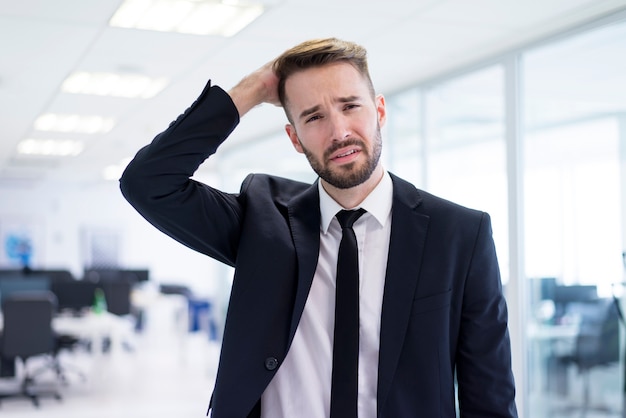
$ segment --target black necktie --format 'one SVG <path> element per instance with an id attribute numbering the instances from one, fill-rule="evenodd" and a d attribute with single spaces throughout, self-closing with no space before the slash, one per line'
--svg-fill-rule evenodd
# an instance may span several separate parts
<path id="1" fill-rule="evenodd" d="M 366 210 L 360 209 L 351 211 L 341 210 L 336 216 L 342 228 L 342 237 L 339 248 L 337 265 L 335 318 L 330 417 L 335 418 L 344 418 L 357 417 L 359 328 L 359 280 L 358 249 L 356 237 L 352 227 L 355 222 Z"/>

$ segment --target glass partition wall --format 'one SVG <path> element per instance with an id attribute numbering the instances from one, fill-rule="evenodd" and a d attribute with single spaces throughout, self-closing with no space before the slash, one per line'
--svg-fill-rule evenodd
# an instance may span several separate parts
<path id="1" fill-rule="evenodd" d="M 488 212 L 491 216 L 494 240 L 496 244 L 503 282 L 508 283 L 508 259 L 506 145 L 504 135 L 504 74 L 502 66 L 496 64 L 430 87 L 426 94 L 426 114 L 427 183 L 426 187 L 429 192 L 462 205 Z"/>
<path id="2" fill-rule="evenodd" d="M 386 167 L 395 174 L 412 183 L 417 187 L 423 187 L 425 180 L 424 148 L 422 114 L 422 96 L 419 89 L 413 88 L 403 92 L 393 95 L 387 102 L 388 121 L 384 131 L 384 141 L 383 150 L 385 158 L 384 163 Z"/>
<path id="3" fill-rule="evenodd" d="M 624 326 L 618 323 L 615 299 L 623 300 L 625 279 L 623 255 L 626 226 L 626 15 L 612 18 L 490 61 L 491 63 L 387 95 L 388 122 L 383 132 L 383 158 L 386 168 L 423 189 L 463 205 L 486 211 L 491 215 L 502 278 L 509 300 L 511 329 L 520 418 L 601 417 L 622 416 L 624 393 Z M 219 169 L 224 182 L 236 187 L 247 172 L 266 172 L 308 181 L 315 179 L 305 160 L 293 152 L 283 131 L 276 135 L 227 152 Z M 259 159 L 269 149 L 282 158 Z M 511 78 L 520 89 L 509 89 Z M 511 128 L 511 120 L 519 121 L 519 127 Z M 511 62 L 519 63 L 513 72 Z"/>
<path id="4" fill-rule="evenodd" d="M 504 85 L 506 66 L 497 64 L 417 87 L 398 96 L 402 111 L 396 116 L 393 112 L 396 96 L 389 97 L 391 127 L 397 117 L 405 127 L 414 119 L 415 133 L 389 139 L 397 148 L 416 151 L 390 161 L 405 173 L 413 161 L 415 172 L 423 173 L 419 187 L 464 205 L 487 211 L 491 216 L 504 286 L 513 272 L 509 272 L 509 244 L 521 247 L 517 262 L 522 262 L 521 275 L 507 294 L 522 301 L 519 323 L 512 324 L 524 338 L 513 343 L 523 344 L 523 370 L 516 370 L 520 408 L 524 417 L 541 418 L 586 416 L 590 417 L 613 416 L 622 412 L 624 395 L 623 326 L 618 323 L 617 304 L 623 293 L 624 269 L 623 252 L 626 227 L 624 206 L 626 190 L 626 21 L 612 22 L 515 54 L 521 64 L 516 75 L 522 97 L 506 97 Z M 509 237 L 507 205 L 510 201 L 507 178 L 505 104 L 507 100 L 519 100 L 521 129 L 514 139 L 520 168 L 523 207 L 518 210 L 523 233 Z M 407 110 L 407 94 L 421 94 L 423 100 L 414 102 L 412 115 Z M 422 144 L 408 144 L 421 139 Z"/>
<path id="5" fill-rule="evenodd" d="M 624 270 L 622 259 L 624 233 L 623 152 L 626 139 L 624 120 L 626 113 L 626 22 L 607 25 L 530 51 L 523 56 L 524 150 L 523 167 L 524 182 L 525 258 L 527 305 L 529 417 L 589 416 L 614 416 L 622 411 L 624 366 L 620 337 L 623 333 L 613 295 L 620 296 Z"/>

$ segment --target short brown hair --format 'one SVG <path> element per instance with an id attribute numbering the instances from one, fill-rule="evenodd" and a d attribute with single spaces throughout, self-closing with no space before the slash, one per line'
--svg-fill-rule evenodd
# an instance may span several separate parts
<path id="1" fill-rule="evenodd" d="M 355 43 L 334 38 L 325 38 L 306 41 L 286 51 L 276 59 L 273 65 L 273 69 L 279 80 L 278 89 L 278 94 L 281 103 L 284 109 L 286 104 L 285 84 L 288 77 L 299 71 L 328 64 L 342 62 L 346 62 L 354 66 L 369 84 L 369 88 L 373 98 L 375 94 L 368 68 L 367 57 L 367 52 L 365 48 Z"/>

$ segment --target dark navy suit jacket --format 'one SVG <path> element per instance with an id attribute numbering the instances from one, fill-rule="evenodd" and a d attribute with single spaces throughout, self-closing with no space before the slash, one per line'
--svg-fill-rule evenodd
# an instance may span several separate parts
<path id="1" fill-rule="evenodd" d="M 320 225 L 318 186 L 267 175 L 252 174 L 246 178 L 238 194 L 229 194 L 190 179 L 200 164 L 217 150 L 239 122 L 239 115 L 229 96 L 221 89 L 209 83 L 197 101 L 150 144 L 139 151 L 121 178 L 121 189 L 127 200 L 154 226 L 186 246 L 235 267 L 235 272 L 223 337 L 222 349 L 211 405 L 214 418 L 256 416 L 261 396 L 286 356 L 304 307 L 318 260 Z M 392 226 L 382 310 L 378 373 L 377 414 L 380 418 L 425 417 L 455 417 L 455 381 L 458 381 L 458 400 L 462 418 L 516 417 L 515 392 L 511 366 L 506 304 L 503 295 L 489 217 L 486 213 L 468 209 L 431 195 L 393 175 Z"/>

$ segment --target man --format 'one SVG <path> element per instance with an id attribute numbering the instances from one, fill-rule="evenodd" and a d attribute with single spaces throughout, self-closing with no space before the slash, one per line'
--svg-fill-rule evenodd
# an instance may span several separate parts
<path id="1" fill-rule="evenodd" d="M 332 38 L 304 42 L 242 80 L 228 92 L 209 84 L 196 102 L 149 145 L 140 150 L 123 175 L 120 186 L 126 198 L 153 225 L 185 245 L 235 267 L 219 365 L 210 408 L 214 417 L 419 417 L 455 417 L 455 379 L 458 383 L 458 406 L 463 417 L 516 417 L 506 310 L 488 215 L 436 198 L 385 171 L 379 160 L 382 144 L 380 129 L 386 121 L 385 98 L 375 94 L 367 69 L 366 52 L 361 46 Z M 296 151 L 304 153 L 320 180 L 312 185 L 267 175 L 248 175 L 237 194 L 229 194 L 189 179 L 198 167 L 227 138 L 244 114 L 262 102 L 282 105 L 289 121 L 285 129 Z M 342 228 L 334 214 L 343 209 L 366 209 L 353 226 L 358 246 L 358 328 L 356 336 L 334 346 L 344 336 L 335 334 L 335 310 L 343 309 L 343 302 L 335 303 L 339 249 L 342 245 Z M 343 360 L 334 360 L 334 350 L 349 346 L 356 339 L 359 353 L 354 376 L 334 384 L 334 372 L 343 366 Z M 348 401 L 350 414 L 334 412 L 336 402 Z M 354 379 L 354 396 L 336 395 Z"/>

